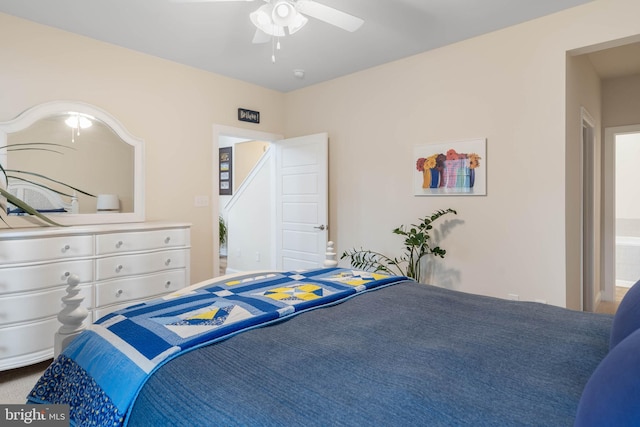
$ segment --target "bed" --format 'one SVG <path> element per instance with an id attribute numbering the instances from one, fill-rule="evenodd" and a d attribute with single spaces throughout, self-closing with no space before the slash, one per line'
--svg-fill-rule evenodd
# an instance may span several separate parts
<path id="1" fill-rule="evenodd" d="M 615 316 L 578 312 L 538 303 L 509 301 L 419 284 L 402 277 L 393 277 L 339 268 L 223 277 L 192 286 L 179 293 L 107 315 L 74 340 L 47 370 L 27 398 L 29 403 L 71 404 L 72 425 L 187 426 L 295 426 L 519 425 L 569 426 L 574 425 L 639 425 L 640 413 L 640 284 L 631 288 Z"/>
<path id="2" fill-rule="evenodd" d="M 59 194 L 49 189 L 26 181 L 16 180 L 11 180 L 7 188 L 8 192 L 15 196 L 35 209 L 39 212 L 48 214 L 53 213 L 78 213 L 78 200 L 74 193 L 70 203 L 65 202 Z M 7 214 L 20 216 L 24 215 L 28 215 L 24 210 L 7 202 Z"/>

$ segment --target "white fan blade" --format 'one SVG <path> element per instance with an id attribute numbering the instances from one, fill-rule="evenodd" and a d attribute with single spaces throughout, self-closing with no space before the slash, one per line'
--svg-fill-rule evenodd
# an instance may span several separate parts
<path id="1" fill-rule="evenodd" d="M 175 3 L 197 3 L 218 2 L 238 2 L 243 1 L 248 2 L 255 1 L 253 0 L 169 0 L 170 2 Z"/>
<path id="2" fill-rule="evenodd" d="M 256 31 L 253 38 L 252 43 L 257 44 L 267 43 L 267 42 L 271 41 L 271 36 L 259 29 L 256 29 Z"/>
<path id="3" fill-rule="evenodd" d="M 319 3 L 312 0 L 298 0 L 295 4 L 298 11 L 304 14 L 351 32 L 357 31 L 364 22 L 362 19 L 325 5 Z"/>

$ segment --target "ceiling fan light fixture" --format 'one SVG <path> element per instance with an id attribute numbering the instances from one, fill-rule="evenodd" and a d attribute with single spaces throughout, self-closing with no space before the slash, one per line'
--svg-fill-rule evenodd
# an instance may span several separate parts
<path id="1" fill-rule="evenodd" d="M 293 34 L 299 30 L 308 22 L 307 18 L 298 12 L 294 5 L 290 1 L 284 0 L 279 0 L 274 3 L 271 16 L 273 23 L 281 27 L 288 27 L 288 34 Z"/>
<path id="2" fill-rule="evenodd" d="M 274 4 L 271 16 L 274 24 L 284 27 L 284 26 L 288 26 L 292 23 L 294 18 L 298 14 L 293 5 L 287 1 L 281 0 Z"/>
<path id="3" fill-rule="evenodd" d="M 293 21 L 288 27 L 289 34 L 293 34 L 305 26 L 308 21 L 308 18 L 307 18 L 301 14 L 296 12 L 296 16 L 294 17 Z"/>
<path id="4" fill-rule="evenodd" d="M 70 116 L 65 120 L 65 124 L 69 127 L 73 129 L 84 129 L 88 128 L 92 126 L 91 120 L 87 117 L 78 113 L 70 113 Z"/>
<path id="5" fill-rule="evenodd" d="M 250 19 L 253 24 L 259 29 L 265 33 L 270 36 L 277 37 L 282 37 L 285 35 L 283 27 L 275 24 L 272 19 L 273 5 L 269 4 L 265 4 L 250 14 Z"/>
<path id="6" fill-rule="evenodd" d="M 71 142 L 75 144 L 75 137 L 80 135 L 80 130 L 88 128 L 92 126 L 92 119 L 95 120 L 95 118 L 89 115 L 73 112 L 69 112 L 69 117 L 65 121 L 66 125 L 71 128 Z"/>
<path id="7" fill-rule="evenodd" d="M 269 4 L 265 4 L 250 14 L 250 19 L 255 26 L 261 29 L 264 27 L 271 25 L 271 10 L 272 6 Z"/>
<path id="8" fill-rule="evenodd" d="M 282 0 L 274 2 L 270 2 L 260 7 L 250 14 L 250 21 L 260 30 L 270 36 L 277 37 L 281 37 L 285 36 L 285 26 L 288 30 L 288 34 L 293 34 L 303 27 L 309 20 L 297 11 L 292 3 Z"/>

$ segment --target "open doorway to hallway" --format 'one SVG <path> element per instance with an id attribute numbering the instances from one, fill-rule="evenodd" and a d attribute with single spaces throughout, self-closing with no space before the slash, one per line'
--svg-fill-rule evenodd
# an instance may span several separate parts
<path id="1" fill-rule="evenodd" d="M 215 275 L 222 275 L 227 272 L 228 250 L 229 241 L 234 238 L 229 229 L 228 219 L 225 214 L 225 207 L 232 201 L 234 194 L 241 190 L 242 184 L 251 173 L 253 166 L 257 163 L 256 158 L 260 159 L 265 150 L 264 144 L 282 139 L 282 135 L 221 125 L 213 125 L 213 150 L 214 154 L 213 165 L 214 174 L 213 178 L 214 196 L 215 201 L 213 212 L 214 229 L 213 250 L 213 270 Z M 224 165 L 220 158 L 220 148 L 231 148 L 230 164 Z M 257 149 L 249 144 L 241 146 L 251 141 L 263 141 Z M 226 238 L 222 239 L 220 234 L 227 230 Z"/>
<path id="2" fill-rule="evenodd" d="M 218 218 L 219 222 L 220 244 L 220 275 L 226 274 L 228 263 L 228 255 L 229 239 L 236 237 L 229 233 L 227 206 L 233 202 L 233 198 L 238 192 L 268 149 L 271 143 L 267 141 L 257 140 L 221 135 L 219 139 L 219 145 L 221 156 L 225 153 L 229 164 L 220 163 L 220 193 L 218 197 L 219 214 Z"/>
<path id="3" fill-rule="evenodd" d="M 599 311 L 614 312 L 630 286 L 640 279 L 640 201 L 636 175 L 637 168 L 636 161 L 640 155 L 640 124 L 629 126 L 605 128 L 605 160 L 604 171 L 605 195 L 604 214 L 605 251 L 604 264 L 605 284 L 603 308 Z"/>
<path id="4" fill-rule="evenodd" d="M 226 274 L 248 271 L 291 270 L 318 268 L 324 263 L 328 237 L 328 133 L 319 133 L 286 139 L 276 139 L 272 135 L 251 138 L 269 143 L 269 147 L 263 154 L 242 183 L 233 194 L 223 194 L 231 197 L 228 202 L 220 201 L 216 206 L 214 219 L 218 222 L 218 212 L 226 215 L 228 233 L 227 242 Z M 227 164 L 235 152 L 226 151 L 225 160 L 220 160 L 214 180 L 222 193 L 229 193 L 231 177 L 223 174 L 231 174 L 231 165 Z M 214 271 L 219 274 L 222 259 L 216 259 L 219 253 L 219 239 L 214 239 Z M 244 135 L 229 135 L 225 132 L 217 132 L 216 147 L 220 151 L 219 141 L 226 136 L 240 137 Z M 239 142 L 234 147 L 247 143 Z M 234 175 L 233 181 L 239 181 Z"/>

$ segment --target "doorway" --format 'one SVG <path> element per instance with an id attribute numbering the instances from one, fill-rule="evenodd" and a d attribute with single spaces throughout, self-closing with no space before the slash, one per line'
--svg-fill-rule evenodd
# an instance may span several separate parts
<path id="1" fill-rule="evenodd" d="M 227 193 L 224 200 L 215 193 L 214 200 L 220 201 L 213 208 L 215 223 L 219 222 L 220 215 L 223 211 L 227 216 L 227 264 L 226 273 L 263 270 L 294 270 L 320 267 L 325 259 L 326 246 L 328 238 L 328 134 L 322 133 L 283 140 L 277 135 L 252 132 L 240 129 L 217 126 L 214 130 L 214 188 L 221 193 Z M 235 145 L 246 144 L 247 139 L 269 142 L 269 148 L 261 157 L 239 188 L 230 194 L 231 181 L 238 181 L 232 167 L 228 164 L 235 155 L 222 145 L 232 141 Z M 216 226 L 214 234 L 214 271 L 218 276 L 221 272 L 220 243 L 220 227 Z M 223 150 L 226 156 L 221 161 Z"/>
<path id="2" fill-rule="evenodd" d="M 605 188 L 604 213 L 604 279 L 605 286 L 603 299 L 617 304 L 630 286 L 640 279 L 640 265 L 637 261 L 640 257 L 640 198 L 638 198 L 637 179 L 635 178 L 636 160 L 640 154 L 640 124 L 628 126 L 605 128 L 604 165 L 604 184 Z"/>
<path id="3" fill-rule="evenodd" d="M 223 214 L 224 208 L 233 196 L 233 190 L 231 195 L 227 196 L 220 196 L 221 177 L 221 173 L 230 171 L 221 171 L 219 166 L 220 162 L 219 155 L 219 148 L 229 147 L 249 141 L 263 141 L 267 143 L 282 140 L 282 135 L 239 128 L 221 125 L 213 125 L 213 195 L 212 200 L 217 201 L 213 206 L 212 211 L 214 228 L 213 245 L 213 272 L 214 276 L 222 275 L 226 270 L 226 246 L 229 240 L 232 236 L 227 234 L 225 244 L 221 245 L 220 234 L 223 227 L 220 226 L 220 218 L 222 218 L 224 224 L 224 228 L 228 231 L 228 223 Z M 247 175 L 246 171 L 241 173 L 236 178 L 231 180 L 231 182 L 242 183 L 238 180 L 242 174 Z M 221 253 L 221 246 L 223 247 L 223 253 Z M 234 167 L 230 173 L 234 173 Z"/>

